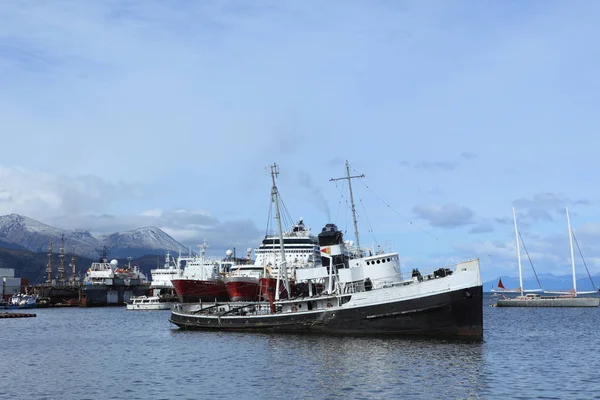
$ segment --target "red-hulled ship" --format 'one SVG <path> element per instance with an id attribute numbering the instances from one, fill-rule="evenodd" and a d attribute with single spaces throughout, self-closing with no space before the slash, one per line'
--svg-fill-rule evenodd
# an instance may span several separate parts
<path id="1" fill-rule="evenodd" d="M 172 280 L 179 302 L 219 301 L 228 301 L 229 297 L 223 279 L 202 280 L 178 278 Z"/>
<path id="2" fill-rule="evenodd" d="M 249 260 L 238 259 L 232 256 L 232 250 L 226 251 L 226 258 L 222 260 L 214 260 L 205 257 L 205 253 L 206 243 L 200 246 L 201 250 L 200 255 L 179 258 L 178 265 L 185 261 L 185 266 L 181 271 L 180 275 L 172 280 L 175 291 L 180 302 L 217 301 L 228 301 L 229 297 L 223 277 L 231 271 L 234 266 L 243 262 L 249 262 Z"/>
<path id="3" fill-rule="evenodd" d="M 244 301 L 249 302 L 260 301 L 260 294 L 259 277 L 263 271 L 263 267 L 252 264 L 248 264 L 246 265 L 238 265 L 224 278 L 226 287 L 230 301 L 242 302 Z"/>
<path id="4" fill-rule="evenodd" d="M 259 279 L 260 295 L 260 300 L 267 301 L 274 300 L 277 286 L 277 278 L 270 276 L 268 277 L 262 277 Z M 279 298 L 284 299 L 289 297 L 287 291 L 284 284 L 282 280 L 280 280 L 279 285 Z M 290 289 L 292 293 L 295 293 L 295 281 L 290 278 L 289 283 Z"/>

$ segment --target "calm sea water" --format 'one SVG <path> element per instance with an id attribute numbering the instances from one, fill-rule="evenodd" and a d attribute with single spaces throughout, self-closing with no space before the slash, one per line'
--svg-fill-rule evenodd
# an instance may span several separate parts
<path id="1" fill-rule="evenodd" d="M 0 319 L 0 399 L 371 399 L 600 399 L 600 358 L 599 345 L 600 309 L 527 309 L 486 307 L 491 299 L 486 297 L 484 342 L 476 343 L 450 341 L 359 338 L 336 338 L 320 336 L 213 333 L 181 331 L 168 322 L 169 311 L 127 311 L 123 308 L 71 308 L 30 310 L 38 314 L 36 318 Z"/>

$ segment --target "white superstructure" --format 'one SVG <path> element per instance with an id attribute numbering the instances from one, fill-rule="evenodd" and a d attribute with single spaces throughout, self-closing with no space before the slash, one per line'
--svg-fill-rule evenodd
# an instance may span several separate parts
<path id="1" fill-rule="evenodd" d="M 305 225 L 301 217 L 298 222 L 293 225 L 291 229 L 283 233 L 283 242 L 284 256 L 287 266 L 288 273 L 293 276 L 294 271 L 300 268 L 311 267 L 321 264 L 321 259 L 318 240 L 311 232 L 310 227 Z M 280 237 L 277 233 L 265 236 L 260 246 L 254 250 L 255 256 L 255 265 L 267 270 L 276 271 L 281 261 Z"/>
<path id="2" fill-rule="evenodd" d="M 104 284 L 111 285 L 115 283 L 115 280 L 123 280 L 126 284 L 132 280 L 142 283 L 147 281 L 146 276 L 141 272 L 137 266 L 119 267 L 118 260 L 114 259 L 109 262 L 104 256 L 99 262 L 93 263 L 87 271 L 84 278 L 84 285 L 95 285 Z"/>
<path id="3" fill-rule="evenodd" d="M 166 310 L 171 309 L 173 305 L 177 304 L 177 301 L 166 301 L 159 296 L 139 296 L 131 299 L 131 302 L 127 304 L 126 309 L 129 310 Z"/>
<path id="4" fill-rule="evenodd" d="M 200 246 L 200 255 L 179 256 L 176 263 L 178 267 L 176 276 L 173 279 L 208 281 L 217 279 L 230 272 L 233 267 L 241 261 L 232 257 L 233 251 L 227 250 L 225 259 L 215 259 L 207 257 L 205 251 L 207 247 L 206 241 Z M 181 268 L 182 263 L 185 263 L 185 267 Z"/>
<path id="5" fill-rule="evenodd" d="M 170 251 L 166 253 L 165 262 L 163 268 L 151 269 L 150 273 L 151 275 L 151 280 L 150 289 L 169 289 L 173 288 L 172 278 L 173 280 L 179 275 L 180 271 L 179 265 L 175 259 L 170 255 Z"/>

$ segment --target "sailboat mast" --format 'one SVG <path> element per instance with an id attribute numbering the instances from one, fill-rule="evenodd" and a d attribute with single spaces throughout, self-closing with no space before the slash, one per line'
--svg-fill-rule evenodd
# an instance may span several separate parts
<path id="1" fill-rule="evenodd" d="M 523 296 L 523 289 L 522 268 L 521 259 L 519 234 L 517 224 L 515 211 L 514 206 L 512 209 L 514 225 L 516 240 L 516 245 L 518 264 L 520 292 L 520 295 Z"/>
<path id="2" fill-rule="evenodd" d="M 352 216 L 353 216 L 354 229 L 356 244 L 356 248 L 360 250 L 359 237 L 358 227 L 356 215 L 355 206 L 351 181 L 354 178 L 362 178 L 366 175 L 363 174 L 354 176 L 350 176 L 350 170 L 348 161 L 346 159 L 345 164 L 347 173 L 346 177 L 340 178 L 333 178 L 329 181 L 335 181 L 343 179 L 347 179 L 348 180 L 350 196 Z"/>
<path id="3" fill-rule="evenodd" d="M 572 236 L 572 232 L 570 222 L 569 212 L 567 207 L 565 207 L 567 219 L 569 237 L 570 249 L 571 264 L 572 268 L 573 290 L 575 291 L 575 295 L 577 293 L 576 284 L 575 262 L 574 257 L 573 240 Z"/>
<path id="4" fill-rule="evenodd" d="M 276 210 L 276 218 L 279 232 L 280 254 L 281 261 L 278 270 L 278 274 L 275 295 L 275 300 L 279 300 L 280 277 L 283 277 L 284 286 L 289 296 L 291 292 L 290 289 L 288 280 L 283 239 L 283 232 L 281 222 L 278 191 L 275 180 L 276 177 L 279 173 L 278 167 L 276 163 L 271 166 L 272 184 L 273 182 L 272 191 L 272 200 L 275 204 Z"/>
<path id="5" fill-rule="evenodd" d="M 47 272 L 47 281 L 49 284 L 52 280 L 52 260 L 53 256 L 52 249 L 52 241 L 50 241 L 49 244 L 48 248 L 47 263 L 46 274 Z"/>
<path id="6" fill-rule="evenodd" d="M 59 250 L 59 264 L 58 266 L 59 280 L 62 281 L 65 279 L 65 268 L 64 264 L 65 258 L 64 237 L 64 233 L 61 237 L 61 246 Z"/>
<path id="7" fill-rule="evenodd" d="M 74 245 L 72 249 L 71 260 L 71 264 L 70 262 L 71 270 L 71 276 L 72 280 L 75 280 L 76 274 L 76 260 L 75 249 Z"/>

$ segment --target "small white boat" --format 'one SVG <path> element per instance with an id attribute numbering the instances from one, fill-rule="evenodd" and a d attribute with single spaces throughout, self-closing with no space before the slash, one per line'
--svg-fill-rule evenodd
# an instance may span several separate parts
<path id="1" fill-rule="evenodd" d="M 12 296 L 8 305 L 8 309 L 28 309 L 36 307 L 36 299 L 33 295 L 25 294 L 21 294 L 19 293 Z"/>
<path id="2" fill-rule="evenodd" d="M 162 298 L 158 296 L 147 296 L 143 296 L 133 297 L 130 302 L 126 305 L 127 310 L 167 310 L 171 309 L 173 305 L 177 304 L 177 301 L 169 299 Z"/>

